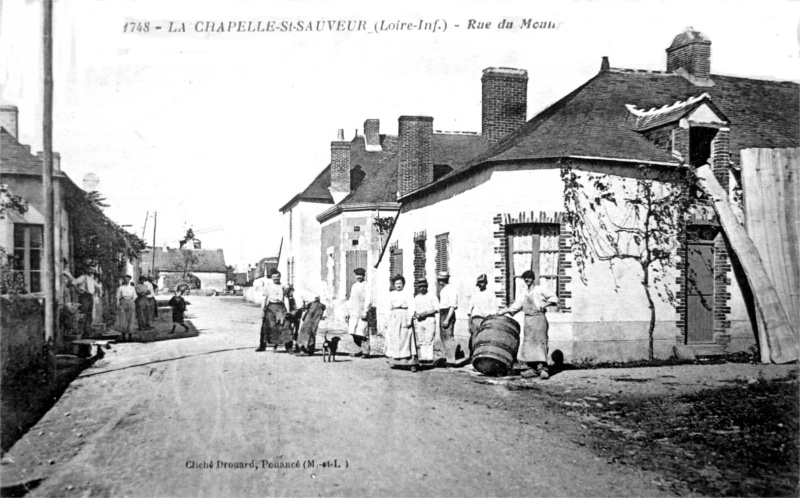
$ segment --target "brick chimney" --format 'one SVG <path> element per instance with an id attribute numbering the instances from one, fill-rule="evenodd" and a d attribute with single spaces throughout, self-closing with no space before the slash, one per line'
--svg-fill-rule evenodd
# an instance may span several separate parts
<path id="1" fill-rule="evenodd" d="M 527 114 L 527 86 L 528 78 L 526 70 L 507 68 L 488 68 L 483 71 L 482 82 L 482 136 L 487 138 L 489 145 L 498 142 L 525 123 Z"/>
<path id="2" fill-rule="evenodd" d="M 398 192 L 401 197 L 408 193 L 424 186 L 433 181 L 433 118 L 426 116 L 401 116 L 399 120 L 398 145 Z"/>
<path id="3" fill-rule="evenodd" d="M 15 105 L 2 104 L 0 107 L 0 125 L 3 128 L 16 139 L 18 139 L 18 109 Z"/>
<path id="4" fill-rule="evenodd" d="M 339 129 L 337 136 L 337 140 L 331 142 L 331 184 L 330 191 L 335 203 L 339 203 L 343 199 L 350 194 L 351 185 L 350 182 L 350 142 L 344 140 L 344 129 Z"/>
<path id="5" fill-rule="evenodd" d="M 710 65 L 711 43 L 710 39 L 704 34 L 695 30 L 691 27 L 687 27 L 684 31 L 675 37 L 670 47 L 666 49 L 667 55 L 667 72 L 677 72 L 682 68 L 690 75 L 696 78 L 708 78 L 710 75 Z"/>
<path id="6" fill-rule="evenodd" d="M 377 119 L 367 119 L 364 123 L 364 128 L 365 146 L 367 151 L 381 151 L 380 138 L 379 134 L 380 128 L 380 121 Z"/>

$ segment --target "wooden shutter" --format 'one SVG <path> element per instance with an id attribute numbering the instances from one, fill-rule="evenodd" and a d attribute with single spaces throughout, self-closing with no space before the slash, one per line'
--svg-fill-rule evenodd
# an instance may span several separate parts
<path id="1" fill-rule="evenodd" d="M 397 275 L 403 275 L 403 253 L 402 249 L 396 248 L 391 250 L 390 257 L 390 279 Z"/>

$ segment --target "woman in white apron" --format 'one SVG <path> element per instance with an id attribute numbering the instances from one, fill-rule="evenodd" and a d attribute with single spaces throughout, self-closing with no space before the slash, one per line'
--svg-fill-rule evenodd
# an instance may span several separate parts
<path id="1" fill-rule="evenodd" d="M 394 289 L 390 294 L 389 301 L 390 311 L 386 334 L 386 348 L 385 355 L 390 358 L 391 367 L 410 367 L 412 372 L 416 372 L 418 365 L 417 346 L 413 328 L 414 301 L 409 291 L 405 290 L 405 280 L 402 276 L 398 275 L 392 279 Z"/>
<path id="2" fill-rule="evenodd" d="M 414 299 L 415 308 L 416 312 L 415 317 L 415 325 L 414 329 L 419 343 L 419 360 L 422 362 L 433 362 L 434 358 L 434 342 L 436 331 L 437 320 L 436 315 L 439 311 L 439 302 L 434 293 L 428 293 L 428 284 L 426 279 L 422 278 L 416 281 L 418 292 Z"/>

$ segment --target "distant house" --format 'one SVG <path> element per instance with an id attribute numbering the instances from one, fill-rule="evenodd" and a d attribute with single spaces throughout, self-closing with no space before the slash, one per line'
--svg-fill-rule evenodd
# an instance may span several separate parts
<path id="1" fill-rule="evenodd" d="M 332 327 L 344 326 L 345 309 L 343 305 L 349 297 L 350 288 L 355 281 L 354 270 L 360 267 L 367 271 L 366 281 L 371 284 L 375 293 L 378 286 L 388 286 L 388 282 L 377 279 L 375 268 L 400 206 L 397 200 L 399 184 L 414 180 L 409 175 L 398 177 L 398 162 L 413 162 L 414 146 L 421 140 L 428 140 L 434 152 L 430 159 L 430 182 L 452 171 L 453 166 L 473 156 L 480 150 L 481 138 L 474 133 L 432 131 L 432 119 L 409 116 L 399 118 L 399 134 L 395 136 L 380 134 L 379 119 L 366 119 L 362 133 L 347 141 L 340 129 L 337 141 L 331 142 L 331 163 L 303 192 L 293 198 L 282 210 L 284 217 L 284 251 L 280 264 L 289 282 L 302 291 L 323 296 L 329 308 L 328 317 Z"/>
<path id="2" fill-rule="evenodd" d="M 606 262 L 586 261 L 585 284 L 574 263 L 573 236 L 567 217 L 562 167 L 568 165 L 590 186 L 589 174 L 610 177 L 616 190 L 644 178 L 644 167 L 659 181 L 691 166 L 710 164 L 719 182 L 732 191 L 737 181 L 741 149 L 750 148 L 784 148 L 800 146 L 799 84 L 711 74 L 710 39 L 691 28 L 676 37 L 667 51 L 667 71 L 648 71 L 612 68 L 604 57 L 599 74 L 526 122 L 525 115 L 526 76 L 519 70 L 495 69 L 497 101 L 490 98 L 484 85 L 484 134 L 488 125 L 499 133 L 490 137 L 486 149 L 438 180 L 431 181 L 431 150 L 418 146 L 413 164 L 398 163 L 399 175 L 422 176 L 409 187 L 400 183 L 401 212 L 378 266 L 380 283 L 398 272 L 410 280 L 422 274 L 432 281 L 437 270 L 448 270 L 465 304 L 475 290 L 475 277 L 485 273 L 500 303 L 510 303 L 517 295 L 523 270 L 534 270 L 538 283 L 557 293 L 563 312 L 549 314 L 551 348 L 560 348 L 568 359 L 621 360 L 647 357 L 650 310 L 643 290 L 641 269 L 625 262 L 610 268 Z M 655 357 L 668 357 L 676 344 L 688 345 L 703 354 L 745 350 L 756 342 L 747 309 L 746 283 L 737 273 L 718 223 L 699 209 L 686 226 L 693 236 L 677 249 L 678 266 L 666 270 L 662 280 L 674 297 L 674 303 L 656 298 Z M 467 336 L 467 314 L 463 306 L 457 312 L 456 336 Z M 380 285 L 378 303 L 387 303 L 389 290 Z"/>
<path id="3" fill-rule="evenodd" d="M 178 282 L 190 278 L 189 275 L 196 277 L 199 282 L 200 288 L 221 292 L 226 289 L 226 281 L 227 269 L 222 249 L 204 249 L 192 250 L 172 249 L 164 247 L 156 247 L 154 251 L 150 249 L 142 253 L 141 260 L 141 275 L 157 274 L 159 278 L 159 290 L 171 291 Z"/>

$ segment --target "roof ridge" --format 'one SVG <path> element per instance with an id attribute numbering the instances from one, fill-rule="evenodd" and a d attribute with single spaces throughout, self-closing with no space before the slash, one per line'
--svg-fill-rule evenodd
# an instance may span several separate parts
<path id="1" fill-rule="evenodd" d="M 479 133 L 474 131 L 461 131 L 439 130 L 434 130 L 435 135 L 436 134 L 459 135 L 475 136 L 479 136 Z"/>
<path id="2" fill-rule="evenodd" d="M 664 76 L 684 77 L 677 73 L 659 70 L 653 70 L 630 68 L 621 68 L 613 67 L 606 70 L 609 72 L 619 74 L 648 74 Z M 789 80 L 780 80 L 761 77 L 754 77 L 733 75 L 718 73 L 713 73 L 709 76 L 712 80 L 715 78 L 728 78 L 772 83 L 800 85 L 800 82 Z"/>

